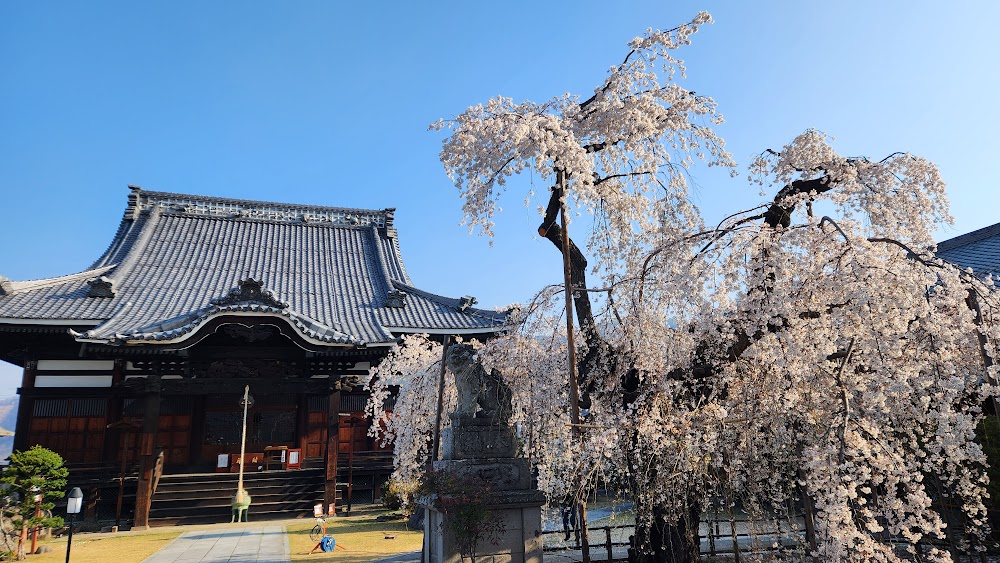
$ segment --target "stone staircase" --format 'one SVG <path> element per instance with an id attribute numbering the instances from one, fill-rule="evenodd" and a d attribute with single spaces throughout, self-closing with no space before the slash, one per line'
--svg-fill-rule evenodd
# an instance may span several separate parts
<path id="1" fill-rule="evenodd" d="M 228 522 L 231 517 L 230 502 L 237 489 L 238 475 L 227 473 L 204 473 L 200 474 L 162 475 L 153 497 L 149 518 L 150 526 Z M 313 505 L 322 501 L 324 490 L 324 469 L 303 469 L 288 471 L 275 471 L 244 474 L 244 487 L 253 499 L 247 515 L 250 521 L 279 518 L 312 517 Z"/>

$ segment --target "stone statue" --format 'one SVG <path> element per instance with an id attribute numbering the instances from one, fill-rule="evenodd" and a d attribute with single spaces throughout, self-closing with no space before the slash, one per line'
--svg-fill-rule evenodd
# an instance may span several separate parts
<path id="1" fill-rule="evenodd" d="M 496 369 L 489 373 L 474 359 L 475 353 L 470 344 L 453 344 L 448 348 L 447 367 L 454 374 L 458 393 L 458 405 L 453 415 L 465 418 L 487 419 L 498 425 L 506 425 L 510 418 L 512 406 L 512 397 L 510 389 L 503 381 Z"/>
<path id="2" fill-rule="evenodd" d="M 460 540 L 457 530 L 469 530 L 469 522 L 448 507 L 467 499 L 441 488 L 417 501 L 425 510 L 424 532 L 428 547 L 424 561 L 431 563 L 461 563 L 472 549 L 476 560 L 542 563 L 541 507 L 546 497 L 535 488 L 528 460 L 517 455 L 517 437 L 510 423 L 512 411 L 512 393 L 496 370 L 489 372 L 476 360 L 473 346 L 466 344 L 454 344 L 447 349 L 447 368 L 454 374 L 459 398 L 457 408 L 451 416 L 450 435 L 444 441 L 444 459 L 433 462 L 433 470 L 447 474 L 455 482 L 468 484 L 478 497 L 474 503 L 485 511 L 485 520 L 475 525 L 471 532 L 474 537 Z"/>

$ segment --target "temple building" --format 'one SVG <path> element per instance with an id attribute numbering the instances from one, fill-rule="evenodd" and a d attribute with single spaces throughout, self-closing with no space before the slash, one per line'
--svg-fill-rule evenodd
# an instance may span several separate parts
<path id="1" fill-rule="evenodd" d="M 971 268 L 976 275 L 982 277 L 992 275 L 995 283 L 1000 284 L 1000 222 L 938 243 L 937 248 L 937 256 L 964 268 Z"/>
<path id="2" fill-rule="evenodd" d="M 0 359 L 24 367 L 14 447 L 22 450 L 37 443 L 61 453 L 71 470 L 70 486 L 87 481 L 91 514 L 117 504 L 116 519 L 132 520 L 136 526 L 192 520 L 208 510 L 227 511 L 233 473 L 240 466 L 260 482 L 246 486 L 255 500 L 250 514 L 300 512 L 320 501 L 330 509 L 354 477 L 365 477 L 373 501 L 384 476 L 371 469 L 392 460 L 367 437 L 364 380 L 402 334 L 417 333 L 485 338 L 499 330 L 506 314 L 475 308 L 473 297 L 447 298 L 415 288 L 403 265 L 392 209 L 362 210 L 260 202 L 147 191 L 132 185 L 123 219 L 109 247 L 85 272 L 28 282 L 0 278 Z M 244 389 L 248 386 L 253 399 L 247 414 L 246 455 L 240 458 Z"/>

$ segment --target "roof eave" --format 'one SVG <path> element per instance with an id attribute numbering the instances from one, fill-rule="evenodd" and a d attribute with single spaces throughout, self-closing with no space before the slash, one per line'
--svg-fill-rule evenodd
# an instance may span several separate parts
<path id="1" fill-rule="evenodd" d="M 38 325 L 53 326 L 82 327 L 86 326 L 95 327 L 106 322 L 106 319 L 43 319 L 21 318 L 0 318 L 0 325 L 6 324 L 15 325 Z"/>
<path id="2" fill-rule="evenodd" d="M 385 329 L 393 333 L 418 334 L 449 335 L 490 334 L 494 334 L 503 330 L 504 326 L 476 328 L 441 328 L 384 326 Z"/>
<path id="3" fill-rule="evenodd" d="M 306 344 L 305 349 L 327 349 L 336 348 L 341 349 L 392 346 L 395 342 L 395 337 L 385 341 L 365 341 L 345 333 L 342 341 L 325 340 L 311 336 L 303 331 L 294 320 L 287 315 L 272 311 L 245 311 L 225 309 L 216 311 L 193 322 L 189 329 L 173 338 L 135 337 L 137 335 L 114 335 L 106 337 L 85 336 L 85 333 L 73 333 L 77 341 L 96 344 L 120 346 L 145 346 L 175 349 L 185 349 L 195 345 L 208 334 L 202 334 L 206 328 L 211 326 L 212 321 L 232 317 L 247 319 L 255 318 L 280 320 L 294 335 Z M 386 335 L 392 336 L 387 330 Z"/>

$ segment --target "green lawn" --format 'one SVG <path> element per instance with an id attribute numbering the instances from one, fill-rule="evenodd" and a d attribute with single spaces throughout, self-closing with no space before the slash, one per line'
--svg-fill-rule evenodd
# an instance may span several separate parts
<path id="1" fill-rule="evenodd" d="M 423 532 L 406 530 L 405 520 L 378 522 L 375 515 L 340 517 L 328 520 L 327 533 L 335 537 L 337 544 L 345 547 L 326 554 L 318 550 L 311 555 L 308 554 L 317 543 L 309 539 L 309 533 L 316 521 L 311 520 L 286 524 L 289 540 L 291 561 L 298 561 L 360 563 L 421 549 Z M 395 536 L 391 540 L 386 537 Z"/>
<path id="2" fill-rule="evenodd" d="M 72 563 L 139 563 L 166 545 L 184 531 L 178 527 L 149 533 L 138 533 L 134 534 L 127 532 L 117 535 L 74 534 L 71 556 Z M 66 559 L 67 538 L 63 537 L 45 541 L 44 544 L 55 548 L 53 552 L 28 556 L 26 561 L 34 563 L 63 563 Z"/>

